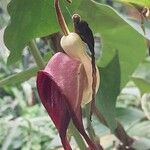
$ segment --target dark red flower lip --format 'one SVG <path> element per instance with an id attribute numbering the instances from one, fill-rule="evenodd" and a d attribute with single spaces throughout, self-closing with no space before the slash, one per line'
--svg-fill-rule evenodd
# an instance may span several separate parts
<path id="1" fill-rule="evenodd" d="M 55 125 L 58 130 L 59 134 L 61 138 L 62 143 L 65 149 L 71 149 L 71 148 L 67 139 L 66 135 L 66 131 L 68 127 L 70 120 L 69 112 L 68 111 L 66 102 L 65 98 L 61 92 L 60 88 L 57 85 L 53 80 L 51 76 L 46 72 L 40 71 L 38 74 L 37 82 L 38 92 L 39 90 L 39 95 L 44 106 L 48 113 Z M 58 100 L 57 101 L 54 99 L 58 98 Z"/>

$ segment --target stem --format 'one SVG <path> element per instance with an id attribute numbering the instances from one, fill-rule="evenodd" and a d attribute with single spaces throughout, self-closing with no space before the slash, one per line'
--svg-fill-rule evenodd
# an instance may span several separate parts
<path id="1" fill-rule="evenodd" d="M 43 69 L 45 65 L 44 61 L 40 53 L 34 40 L 30 41 L 28 45 L 30 49 L 29 49 L 34 58 L 36 63 L 39 68 L 39 69 Z"/>
<path id="2" fill-rule="evenodd" d="M 95 105 L 95 108 L 93 110 L 95 115 L 101 123 L 108 127 L 107 123 L 104 117 L 101 113 L 97 108 Z"/>
<path id="3" fill-rule="evenodd" d="M 133 144 L 134 140 L 129 136 L 127 134 L 122 125 L 118 122 L 117 123 L 117 127 L 115 131 L 115 134 L 118 139 L 122 142 L 124 147 L 126 146 L 130 146 L 129 147 Z"/>
<path id="4" fill-rule="evenodd" d="M 81 136 L 77 130 L 74 126 L 74 125 L 71 120 L 69 127 L 69 130 L 72 135 L 74 138 L 79 148 L 79 149 L 84 150 L 86 150 L 86 145 L 83 140 Z"/>
<path id="5" fill-rule="evenodd" d="M 91 108 L 90 113 L 90 121 L 93 113 L 93 111 L 95 107 L 95 103 L 96 89 L 97 78 L 96 75 L 96 70 L 95 57 L 95 53 L 94 50 L 91 58 L 92 72 L 93 81 L 92 82 L 92 99 L 91 106 L 90 110 Z"/>
<path id="6" fill-rule="evenodd" d="M 86 108 L 85 111 L 86 116 L 87 120 L 87 130 L 90 137 L 94 142 L 95 140 L 95 136 L 96 136 L 93 128 L 91 122 L 91 116 L 89 115 L 90 113 L 91 107 L 91 103 L 89 103 Z"/>
<path id="7" fill-rule="evenodd" d="M 97 149 L 102 149 L 101 145 L 100 144 L 99 137 L 97 137 L 97 135 L 95 133 L 93 126 L 92 127 L 90 112 L 91 114 L 91 103 L 89 103 L 85 109 L 85 111 L 87 122 L 87 131 L 90 137 L 97 147 Z"/>
<path id="8" fill-rule="evenodd" d="M 62 14 L 62 12 L 60 8 L 59 1 L 60 0 L 55 0 L 55 7 L 57 16 L 58 22 L 61 28 L 61 29 L 65 36 L 66 36 L 70 33 L 66 23 Z M 68 2 L 72 2 L 69 0 L 69 1 L 67 0 Z"/>
<path id="9" fill-rule="evenodd" d="M 23 82 L 31 78 L 32 77 L 36 76 L 37 72 L 39 71 L 39 67 L 38 66 L 34 66 L 30 68 L 22 71 L 22 72 L 17 73 L 4 78 L 5 79 L 1 79 L 0 82 L 0 87 L 7 86 L 7 85 L 11 85 Z M 51 58 L 48 57 L 47 59 L 45 56 L 44 61 L 48 62 L 47 61 Z"/>
<path id="10" fill-rule="evenodd" d="M 39 69 L 37 66 L 35 66 L 31 68 L 16 74 L 14 74 L 5 78 L 5 79 L 0 80 L 0 87 L 6 86 L 11 84 L 11 85 L 15 84 L 19 82 L 23 82 L 27 80 L 36 75 L 36 74 Z"/>
<path id="11" fill-rule="evenodd" d="M 56 33 L 55 33 L 50 36 L 50 40 L 49 40 L 54 53 L 60 52 L 64 52 L 64 51 L 61 46 L 60 41 L 63 35 L 59 32 L 58 32 Z"/>

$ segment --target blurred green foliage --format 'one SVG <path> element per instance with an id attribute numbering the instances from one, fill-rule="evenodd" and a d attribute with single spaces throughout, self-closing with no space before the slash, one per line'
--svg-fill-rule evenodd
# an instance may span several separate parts
<path id="1" fill-rule="evenodd" d="M 64 14 L 69 25 L 72 26 L 70 22 L 71 18 L 70 13 L 77 12 L 82 15 L 83 19 L 87 20 L 94 32 L 99 34 L 102 39 L 102 55 L 97 64 L 101 67 L 100 72 L 102 71 L 102 89 L 99 91 L 97 100 L 98 102 L 99 108 L 107 118 L 111 129 L 115 127 L 115 119 L 119 120 L 125 128 L 128 134 L 137 139 L 139 139 L 135 145 L 137 150 L 145 146 L 145 150 L 150 148 L 150 122 L 147 113 L 149 113 L 149 108 L 145 107 L 145 103 L 141 103 L 143 97 L 142 97 L 145 92 L 150 93 L 150 82 L 149 80 L 150 74 L 149 70 L 150 66 L 149 56 L 144 60 L 146 53 L 146 46 L 144 42 L 144 37 L 150 38 L 142 34 L 142 32 L 138 33 L 140 25 L 132 20 L 128 20 L 126 17 L 119 14 L 113 9 L 105 5 L 94 3 L 89 0 L 76 1 L 73 5 L 67 7 L 63 7 Z M 0 84 L 0 149 L 5 150 L 40 150 L 57 149 L 61 145 L 58 140 L 57 136 L 57 132 L 40 102 L 36 89 L 35 80 L 35 76 L 38 69 L 35 65 L 33 59 L 30 55 L 28 56 L 29 60 L 25 59 L 21 59 L 21 54 L 23 49 L 33 37 L 35 38 L 50 34 L 59 30 L 56 20 L 53 8 L 49 10 L 50 1 L 46 0 L 45 4 L 40 0 L 37 1 L 41 2 L 35 7 L 35 1 L 23 0 L 12 0 L 9 6 L 9 12 L 11 16 L 11 22 L 5 31 L 5 40 L 7 47 L 9 47 L 11 51 L 11 57 L 14 57 L 8 62 L 12 62 L 20 59 L 21 61 L 8 67 L 4 57 L 0 59 Z M 94 118 L 92 123 L 97 135 L 101 137 L 102 145 L 108 150 L 113 148 L 113 141 L 118 142 L 118 140 L 111 134 L 109 129 L 98 122 L 97 118 Z M 2 28 L 8 21 L 8 16 L 7 13 L 1 15 L 0 23 Z M 28 13 L 38 14 L 33 19 L 32 16 L 26 15 L 26 10 L 28 8 Z M 71 141 L 75 148 L 77 145 L 72 137 Z M 47 56 L 46 61 L 52 56 L 50 51 Z M 149 96 L 145 101 L 147 107 L 149 102 Z M 5 76 L 9 78 L 11 74 L 11 80 L 4 80 Z M 44 10 L 38 11 L 41 6 L 42 3 Z M 3 9 L 5 13 L 7 4 L 5 4 Z M 38 46 L 41 51 L 46 48 Z M 24 67 L 24 63 L 28 64 L 30 67 Z M 41 23 L 40 19 L 38 18 L 46 20 Z M 116 59 L 116 51 L 118 51 L 118 55 Z M 106 2 L 100 0 L 96 2 Z M 149 25 L 146 29 L 150 30 Z M 143 58 L 143 63 L 139 64 L 142 60 Z M 14 75 L 19 72 L 18 76 Z M 133 79 L 134 83 L 129 80 Z M 34 5 L 30 5 L 33 1 Z M 25 11 L 21 11 L 23 7 Z M 36 44 L 40 44 L 39 40 Z M 114 60 L 114 64 L 110 62 Z M 16 13 L 13 12 L 15 8 Z M 16 52 L 13 51 L 15 47 Z M 121 88 L 120 85 L 120 79 L 121 81 Z M 96 18 L 100 20 L 98 22 Z"/>

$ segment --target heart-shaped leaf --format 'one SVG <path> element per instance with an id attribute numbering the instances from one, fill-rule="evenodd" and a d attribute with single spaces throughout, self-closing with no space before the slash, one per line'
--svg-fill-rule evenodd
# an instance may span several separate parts
<path id="1" fill-rule="evenodd" d="M 72 25 L 71 16 L 74 12 L 80 14 L 83 20 L 86 20 L 89 24 L 94 33 L 99 33 L 102 39 L 103 47 L 103 51 L 102 56 L 98 63 L 102 68 L 108 64 L 115 54 L 115 51 L 118 50 L 119 52 L 121 71 L 122 76 L 121 79 L 121 86 L 123 87 L 129 79 L 129 77 L 133 72 L 137 66 L 138 63 L 144 58 L 146 51 L 146 46 L 143 37 L 138 33 L 127 23 L 123 19 L 115 10 L 108 6 L 97 3 L 91 0 L 77 0 L 72 2 L 71 6 L 66 5 L 66 3 L 63 3 L 63 13 L 68 23 Z M 8 61 L 9 64 L 16 61 L 20 58 L 22 50 L 25 46 L 32 38 L 39 37 L 53 33 L 59 30 L 56 18 L 52 0 L 37 0 L 36 2 L 33 0 L 14 0 L 10 2 L 8 9 L 11 18 L 11 22 L 5 31 L 5 43 L 11 52 Z"/>
<path id="2" fill-rule="evenodd" d="M 8 7 L 8 11 L 10 15 L 11 18 L 10 23 L 7 28 L 6 28 L 4 37 L 6 45 L 11 52 L 9 57 L 8 60 L 8 64 L 14 63 L 20 59 L 23 48 L 27 45 L 29 41 L 33 39 L 33 38 L 40 37 L 59 31 L 59 27 L 57 21 L 55 13 L 54 5 L 54 1 L 52 0 L 20 0 L 13 0 L 9 3 Z M 71 20 L 71 16 L 69 15 L 68 10 L 69 5 L 64 1 L 60 1 L 62 2 L 62 7 L 64 11 L 65 18 L 67 21 Z M 71 6 L 74 10 L 79 4 L 79 1 L 75 2 L 72 2 Z M 71 8 L 70 7 L 70 12 L 71 10 Z"/>
<path id="3" fill-rule="evenodd" d="M 81 6 L 80 7 L 78 11 L 82 18 L 88 22 L 91 29 L 93 29 L 94 33 L 99 33 L 100 36 L 102 40 L 103 47 L 102 56 L 99 60 L 98 65 L 102 67 L 106 66 L 114 56 L 116 52 L 117 49 L 118 51 L 119 59 L 120 61 L 121 73 L 121 87 L 122 87 L 126 84 L 129 79 L 129 77 L 133 72 L 137 66 L 139 62 L 141 62 L 144 57 L 145 57 L 146 53 L 146 46 L 144 40 L 144 38 L 131 27 L 122 16 L 118 14 L 115 10 L 108 6 L 97 3 L 92 0 L 82 0 Z"/>

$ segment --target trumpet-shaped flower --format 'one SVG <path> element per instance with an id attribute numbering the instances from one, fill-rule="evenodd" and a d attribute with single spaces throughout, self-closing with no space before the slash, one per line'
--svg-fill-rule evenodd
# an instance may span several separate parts
<path id="1" fill-rule="evenodd" d="M 70 120 L 72 120 L 75 126 L 83 137 L 91 150 L 95 150 L 99 149 L 88 136 L 84 128 L 82 120 L 82 114 L 81 107 L 92 100 L 93 89 L 92 88 L 93 80 L 91 59 L 86 52 L 86 45 L 77 33 L 70 33 L 66 25 L 63 17 L 59 7 L 59 0 L 55 0 L 55 5 L 56 11 L 58 18 L 59 23 L 65 35 L 62 37 L 60 42 L 63 49 L 64 53 L 60 52 L 56 53 L 50 60 L 46 66 L 44 70 L 39 71 L 37 77 L 37 84 L 38 92 L 42 102 L 48 113 L 55 125 L 58 130 L 63 146 L 65 150 L 71 150 L 71 147 L 68 141 L 66 132 L 69 124 Z M 96 91 L 98 90 L 99 84 L 99 73 L 100 72 L 96 71 Z"/>
<path id="2" fill-rule="evenodd" d="M 85 103 L 85 98 L 91 98 L 92 91 L 91 86 L 89 91 L 88 86 L 88 78 L 84 65 L 77 59 L 75 59 L 61 52 L 59 52 L 54 55 L 51 59 L 46 66 L 44 70 L 38 72 L 37 81 L 37 86 L 39 94 L 40 97 L 42 102 L 48 113 L 55 125 L 58 130 L 63 146 L 66 150 L 70 150 L 71 148 L 67 139 L 66 132 L 71 118 L 76 127 L 85 139 L 91 149 L 95 150 L 95 146 L 86 133 L 83 126 L 81 110 L 81 103 Z M 87 99 L 87 102 L 89 102 L 89 99 Z M 90 94 L 90 96 L 86 96 Z M 91 65 L 90 63 L 89 66 Z"/>

